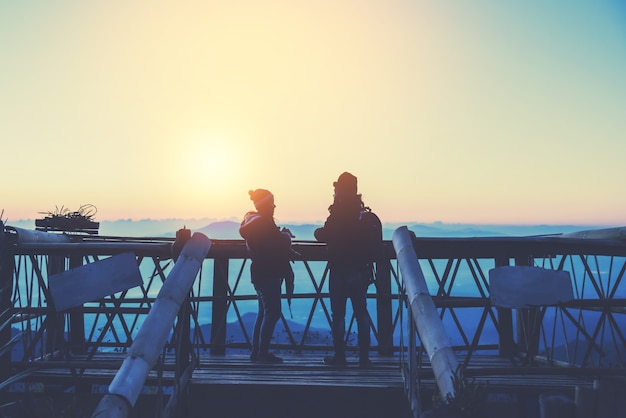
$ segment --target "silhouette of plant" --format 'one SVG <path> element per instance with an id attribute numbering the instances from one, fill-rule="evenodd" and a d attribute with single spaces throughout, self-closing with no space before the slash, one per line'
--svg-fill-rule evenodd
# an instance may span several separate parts
<path id="1" fill-rule="evenodd" d="M 54 211 L 42 212 L 38 213 L 45 214 L 51 218 L 79 219 L 84 220 L 92 221 L 94 217 L 97 212 L 97 208 L 91 204 L 87 204 L 85 205 L 81 205 L 77 211 L 70 211 L 70 209 L 63 206 L 62 205 L 60 209 L 57 205 Z"/>
<path id="2" fill-rule="evenodd" d="M 434 397 L 433 408 L 427 416 L 432 417 L 476 418 L 480 418 L 484 416 L 487 396 L 487 389 L 485 385 L 478 383 L 473 379 L 469 380 L 465 378 L 460 364 L 451 378 L 454 390 L 454 395 L 448 394 L 445 400 L 438 396 Z"/>
<path id="3" fill-rule="evenodd" d="M 99 223 L 93 220 L 97 210 L 93 204 L 82 205 L 77 211 L 71 211 L 62 205 L 59 209 L 58 205 L 54 211 L 44 212 L 39 213 L 48 215 L 41 219 L 36 219 L 35 223 L 37 230 L 46 231 L 81 232 L 96 233 L 99 227 Z"/>

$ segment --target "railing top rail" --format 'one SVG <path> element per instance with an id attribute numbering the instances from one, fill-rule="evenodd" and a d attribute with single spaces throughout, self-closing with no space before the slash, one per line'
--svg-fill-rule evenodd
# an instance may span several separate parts
<path id="1" fill-rule="evenodd" d="M 559 235 L 547 235 L 545 236 L 511 237 L 442 238 L 430 238 L 412 237 L 413 244 L 416 254 L 421 258 L 458 258 L 462 257 L 479 258 L 491 258 L 527 256 L 544 257 L 562 254 L 590 254 L 620 256 L 626 256 L 626 240 L 616 239 L 591 239 L 563 237 Z"/>
<path id="2" fill-rule="evenodd" d="M 414 247 L 417 256 L 421 258 L 443 259 L 456 258 L 513 258 L 522 256 L 547 257 L 562 254 L 579 254 L 617 256 L 626 256 L 626 240 L 594 240 L 575 238 L 561 238 L 557 236 L 545 236 L 543 237 L 487 237 L 465 238 L 423 238 L 413 237 Z M 14 254 L 90 254 L 111 255 L 127 251 L 133 251 L 140 255 L 170 257 L 173 239 L 149 240 L 113 240 L 106 238 L 100 241 L 92 239 L 78 242 L 51 242 L 15 243 Z M 247 258 L 244 240 L 214 240 L 214 245 L 206 258 L 224 257 L 233 258 Z M 294 248 L 308 260 L 326 260 L 325 244 L 311 241 L 293 241 Z M 395 253 L 390 241 L 383 241 L 383 258 L 395 259 Z"/>

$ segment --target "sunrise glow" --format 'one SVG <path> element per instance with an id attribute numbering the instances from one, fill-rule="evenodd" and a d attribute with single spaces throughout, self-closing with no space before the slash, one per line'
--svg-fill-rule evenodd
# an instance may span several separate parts
<path id="1" fill-rule="evenodd" d="M 626 9 L 620 1 L 533 2 L 313 1 L 273 1 L 77 2 L 4 2 L 0 3 L 0 49 L 3 53 L 3 70 L 0 76 L 0 129 L 3 185 L 0 203 L 5 219 L 29 219 L 60 204 L 74 209 L 87 202 L 98 207 L 98 219 L 237 218 L 251 208 L 247 190 L 268 188 L 276 195 L 276 216 L 283 221 L 310 222 L 325 219 L 332 196 L 332 183 L 343 170 L 356 174 L 365 201 L 386 221 L 626 225 L 626 196 L 615 186 L 626 176 L 624 112 L 626 102 Z"/>

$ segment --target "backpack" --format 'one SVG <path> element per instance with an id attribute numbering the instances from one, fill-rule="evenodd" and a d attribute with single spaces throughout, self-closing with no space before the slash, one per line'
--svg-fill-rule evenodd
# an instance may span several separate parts
<path id="1" fill-rule="evenodd" d="M 362 207 L 360 214 L 360 222 L 365 225 L 366 230 L 368 231 L 367 234 L 368 240 L 371 240 L 372 245 L 376 246 L 376 250 L 378 250 L 383 238 L 382 223 L 377 215 L 368 207 Z M 376 256 L 377 251 L 374 252 Z"/>
<path id="2" fill-rule="evenodd" d="M 368 207 L 363 206 L 361 210 L 359 220 L 364 225 L 365 235 L 369 245 L 370 262 L 368 262 L 370 274 L 370 284 L 375 282 L 376 273 L 375 271 L 374 262 L 377 262 L 380 258 L 382 254 L 382 247 L 381 245 L 383 240 L 382 223 L 377 215 Z"/>

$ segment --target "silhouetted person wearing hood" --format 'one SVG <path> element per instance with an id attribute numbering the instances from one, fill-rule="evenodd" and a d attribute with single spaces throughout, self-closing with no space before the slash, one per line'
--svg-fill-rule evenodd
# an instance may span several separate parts
<path id="1" fill-rule="evenodd" d="M 357 194 L 357 178 L 348 172 L 343 172 L 334 184 L 334 202 L 329 208 L 330 214 L 322 228 L 318 228 L 314 233 L 316 240 L 327 243 L 328 259 L 330 272 L 329 283 L 330 302 L 332 314 L 332 333 L 334 349 L 334 356 L 325 358 L 324 363 L 331 366 L 346 367 L 345 342 L 345 320 L 347 299 L 351 300 L 353 310 L 357 319 L 359 354 L 359 366 L 366 369 L 372 365 L 369 359 L 370 339 L 370 320 L 366 305 L 367 292 L 372 276 L 373 249 L 379 242 L 371 226 L 361 220 L 361 212 L 365 210 L 360 194 Z"/>
<path id="2" fill-rule="evenodd" d="M 291 232 L 285 228 L 281 229 L 276 225 L 273 217 L 275 208 L 274 197 L 270 191 L 262 189 L 248 191 L 257 211 L 246 213 L 239 229 L 240 235 L 245 239 L 247 248 L 252 262 L 250 267 L 251 279 L 258 296 L 258 312 L 253 333 L 251 360 L 256 362 L 271 363 L 282 363 L 283 359 L 268 352 L 271 339 L 277 322 L 281 316 L 281 286 L 283 278 L 290 282 L 293 290 L 293 272 L 289 263 L 291 255 Z"/>

